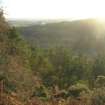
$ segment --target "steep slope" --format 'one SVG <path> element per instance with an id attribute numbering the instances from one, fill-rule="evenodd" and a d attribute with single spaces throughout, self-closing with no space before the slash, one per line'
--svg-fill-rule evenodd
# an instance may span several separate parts
<path id="1" fill-rule="evenodd" d="M 15 92 L 20 99 L 22 100 L 27 99 L 30 95 L 32 91 L 32 87 L 34 87 L 33 75 L 31 73 L 29 60 L 28 60 L 31 54 L 31 53 L 30 49 L 28 45 L 18 34 L 15 29 L 10 27 L 3 17 L 4 16 L 0 15 L 0 79 L 4 79 L 5 83 L 5 89 L 8 93 Z"/>

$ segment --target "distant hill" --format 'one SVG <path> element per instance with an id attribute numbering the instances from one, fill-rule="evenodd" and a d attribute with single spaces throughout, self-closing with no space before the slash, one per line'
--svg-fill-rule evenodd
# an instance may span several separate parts
<path id="1" fill-rule="evenodd" d="M 31 21 L 25 20 L 8 20 L 8 23 L 12 26 L 18 27 L 23 26 L 29 26 L 35 24 L 37 24 L 37 22 L 33 21 L 29 20 Z"/>
<path id="2" fill-rule="evenodd" d="M 87 52 L 91 53 L 98 52 L 101 50 L 102 53 L 105 49 L 104 44 L 105 46 L 105 23 L 99 22 L 97 20 L 93 19 L 88 19 L 86 20 L 71 21 L 57 22 L 40 22 L 37 24 L 34 23 L 30 25 L 26 25 L 18 27 L 19 32 L 23 35 L 23 37 L 29 41 L 33 46 L 48 47 L 46 48 L 51 47 L 60 46 L 68 48 L 72 48 L 74 50 L 81 52 Z M 15 23 L 18 24 L 18 23 L 19 22 Z"/>
<path id="3" fill-rule="evenodd" d="M 41 25 L 49 23 L 57 23 L 62 21 L 64 20 L 20 20 L 22 19 L 18 20 L 14 19 L 12 20 L 8 20 L 8 22 L 11 26 L 20 27 L 26 26 L 24 27 L 28 26 L 37 25 Z"/>

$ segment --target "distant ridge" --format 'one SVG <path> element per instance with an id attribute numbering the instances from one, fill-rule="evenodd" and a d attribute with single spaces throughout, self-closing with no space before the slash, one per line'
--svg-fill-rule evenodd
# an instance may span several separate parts
<path id="1" fill-rule="evenodd" d="M 65 21 L 61 21 L 63 20 L 57 21 L 29 21 L 25 22 L 23 20 L 21 24 L 21 21 L 10 22 L 10 24 L 17 26 L 19 31 L 21 35 L 22 34 L 25 39 L 34 46 L 47 47 L 47 48 L 50 47 L 60 46 L 64 47 L 71 48 L 74 50 L 82 51 L 83 52 L 87 52 L 91 53 L 96 52 L 99 50 L 103 50 L 105 49 L 104 44 L 105 46 L 105 24 L 104 22 L 100 22 L 95 19 L 83 19 L 85 20 Z"/>

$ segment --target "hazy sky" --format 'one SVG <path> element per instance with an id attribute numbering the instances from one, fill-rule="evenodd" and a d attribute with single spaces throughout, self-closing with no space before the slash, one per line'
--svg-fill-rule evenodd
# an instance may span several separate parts
<path id="1" fill-rule="evenodd" d="M 105 0 L 2 0 L 4 8 L 6 13 L 6 17 L 8 18 L 25 19 L 72 19 L 70 18 L 75 19 L 88 18 L 101 17 L 101 18 L 105 17 Z"/>

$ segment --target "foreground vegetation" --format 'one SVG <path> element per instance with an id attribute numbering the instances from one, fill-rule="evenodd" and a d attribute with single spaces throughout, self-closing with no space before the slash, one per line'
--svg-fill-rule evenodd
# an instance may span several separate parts
<path id="1" fill-rule="evenodd" d="M 3 16 L 3 12 L 1 10 L 0 15 L 0 81 L 3 81 L 3 85 L 5 86 L 1 92 L 0 101 L 3 105 L 21 105 L 25 104 L 30 105 L 104 105 L 105 103 L 105 52 L 94 55 L 94 56 L 83 53 L 78 53 L 74 50 L 61 47 L 47 48 L 34 47 L 29 44 L 19 35 L 17 31 L 14 27 L 10 27 L 6 21 Z"/>

